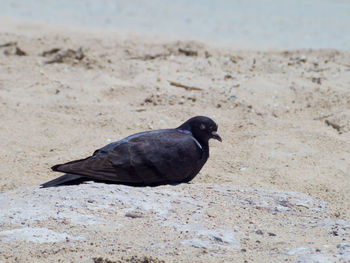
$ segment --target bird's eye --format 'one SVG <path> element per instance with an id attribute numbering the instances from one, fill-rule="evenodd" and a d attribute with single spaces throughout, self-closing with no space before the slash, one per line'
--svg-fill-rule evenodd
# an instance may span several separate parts
<path id="1" fill-rule="evenodd" d="M 202 125 L 201 123 L 200 128 L 202 130 L 206 129 L 206 127 L 203 123 Z"/>

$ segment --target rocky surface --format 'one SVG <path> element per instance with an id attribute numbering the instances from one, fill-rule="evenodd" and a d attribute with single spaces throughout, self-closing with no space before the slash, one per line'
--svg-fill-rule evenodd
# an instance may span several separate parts
<path id="1" fill-rule="evenodd" d="M 262 257 L 269 258 L 273 261 L 314 262 L 350 261 L 350 221 L 336 220 L 329 217 L 326 203 L 301 193 L 289 191 L 277 191 L 228 185 L 206 184 L 184 184 L 173 186 L 167 186 L 139 188 L 125 186 L 90 183 L 77 186 L 68 186 L 42 189 L 30 187 L 4 192 L 0 196 L 0 236 L 2 243 L 0 257 L 1 261 L 9 262 L 29 260 L 37 262 L 60 260 L 64 262 L 68 259 L 83 262 L 92 262 L 94 256 L 120 261 L 121 256 L 151 256 L 174 263 L 189 256 L 188 262 L 201 262 L 205 260 L 212 262 L 243 260 L 248 260 L 253 249 Z M 264 243 L 269 249 L 259 249 Z M 67 251 L 74 252 L 67 257 Z"/>

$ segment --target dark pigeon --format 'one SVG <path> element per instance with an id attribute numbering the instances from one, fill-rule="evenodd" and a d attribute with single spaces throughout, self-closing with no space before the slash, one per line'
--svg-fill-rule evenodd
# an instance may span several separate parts
<path id="1" fill-rule="evenodd" d="M 188 120 L 177 128 L 173 129 L 168 129 L 148 131 L 135 134 L 113 143 L 107 145 L 102 148 L 95 151 L 92 156 L 83 159 L 56 165 L 52 167 L 53 171 L 67 173 L 62 176 L 41 185 L 43 187 L 48 187 L 79 184 L 85 181 L 91 181 L 138 186 L 154 186 L 168 184 L 175 184 L 189 182 L 197 175 L 209 157 L 209 148 L 208 141 L 212 138 L 221 141 L 221 138 L 217 132 L 218 126 L 212 119 L 202 116 L 197 116 Z"/>

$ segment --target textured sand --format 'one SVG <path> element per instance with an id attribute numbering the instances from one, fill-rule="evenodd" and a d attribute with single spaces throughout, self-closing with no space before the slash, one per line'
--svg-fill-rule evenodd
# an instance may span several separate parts
<path id="1" fill-rule="evenodd" d="M 255 187 L 273 190 L 299 192 L 326 203 L 321 219 L 350 221 L 350 52 L 334 50 L 248 51 L 213 46 L 191 41 L 170 41 L 143 36 L 132 36 L 85 30 L 70 31 L 59 28 L 33 24 L 16 24 L 4 21 L 0 27 L 0 167 L 0 190 L 3 197 L 7 195 L 20 187 L 36 188 L 41 183 L 56 177 L 49 169 L 52 165 L 89 155 L 97 148 L 136 132 L 152 129 L 175 127 L 191 116 L 204 115 L 212 117 L 218 124 L 223 143 L 211 142 L 210 159 L 190 186 L 178 186 L 179 191 L 188 191 L 197 197 L 211 185 L 221 185 L 226 188 Z M 263 240 L 256 244 L 254 238 L 246 240 L 248 244 L 234 248 L 231 259 L 243 249 L 248 249 L 244 256 L 240 255 L 236 259 L 261 262 L 261 255 L 271 255 L 271 263 L 275 255 L 265 252 L 280 247 L 296 248 L 308 246 L 316 251 L 322 245 L 349 244 L 349 231 L 342 235 L 336 235 L 330 231 L 320 234 L 317 230 L 310 235 L 295 235 L 291 241 L 287 230 L 273 245 L 269 244 L 270 237 L 262 235 Z M 129 251 L 107 256 L 116 260 L 125 255 L 155 256 L 171 263 L 204 253 L 200 248 L 192 247 L 189 254 L 151 254 L 137 246 L 133 249 L 134 236 L 126 236 Z M 274 222 L 284 222 L 280 214 L 255 214 L 253 210 L 238 223 L 244 229 L 261 217 Z M 18 244 L 16 250 L 6 243 L 0 251 L 0 258 L 4 259 L 7 251 L 18 251 L 18 259 L 31 258 Z M 237 214 L 245 207 L 222 203 L 222 208 L 235 213 L 234 220 L 239 220 Z M 95 257 L 97 253 L 92 246 L 84 251 L 71 252 Z M 171 85 L 170 81 L 201 89 L 188 90 Z M 13 229 L 16 222 L 0 225 L 4 232 Z M 229 255 L 211 257 L 208 252 L 208 260 L 229 260 Z M 59 52 L 43 56 L 43 52 L 58 48 Z M 174 235 L 168 239 L 180 243 L 182 237 Z M 144 229 L 143 220 L 131 227 Z M 34 242 L 32 251 L 39 252 L 41 248 Z M 52 231 L 58 227 L 51 224 L 45 228 Z M 78 187 L 67 193 L 73 196 Z M 292 217 L 300 221 L 301 213 Z M 33 254 L 31 261 L 39 260 Z M 206 260 L 202 254 L 197 260 Z M 294 261 L 296 257 L 282 258 Z M 209 202 L 216 202 L 214 196 Z M 13 255 L 8 262 L 14 262 Z M 276 256 L 276 262 L 282 259 Z"/>

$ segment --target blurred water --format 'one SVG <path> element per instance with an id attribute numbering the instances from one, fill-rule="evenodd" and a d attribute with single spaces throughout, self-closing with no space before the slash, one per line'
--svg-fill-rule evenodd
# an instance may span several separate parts
<path id="1" fill-rule="evenodd" d="M 145 33 L 162 34 L 224 41 L 243 48 L 254 48 L 258 47 L 269 48 L 333 48 L 350 50 L 350 1 L 344 0 L 194 0 L 137 0 L 131 1 L 121 0 L 0 0 L 0 16 L 8 16 L 67 25 L 103 27 L 108 29 L 117 30 L 141 31 Z"/>

